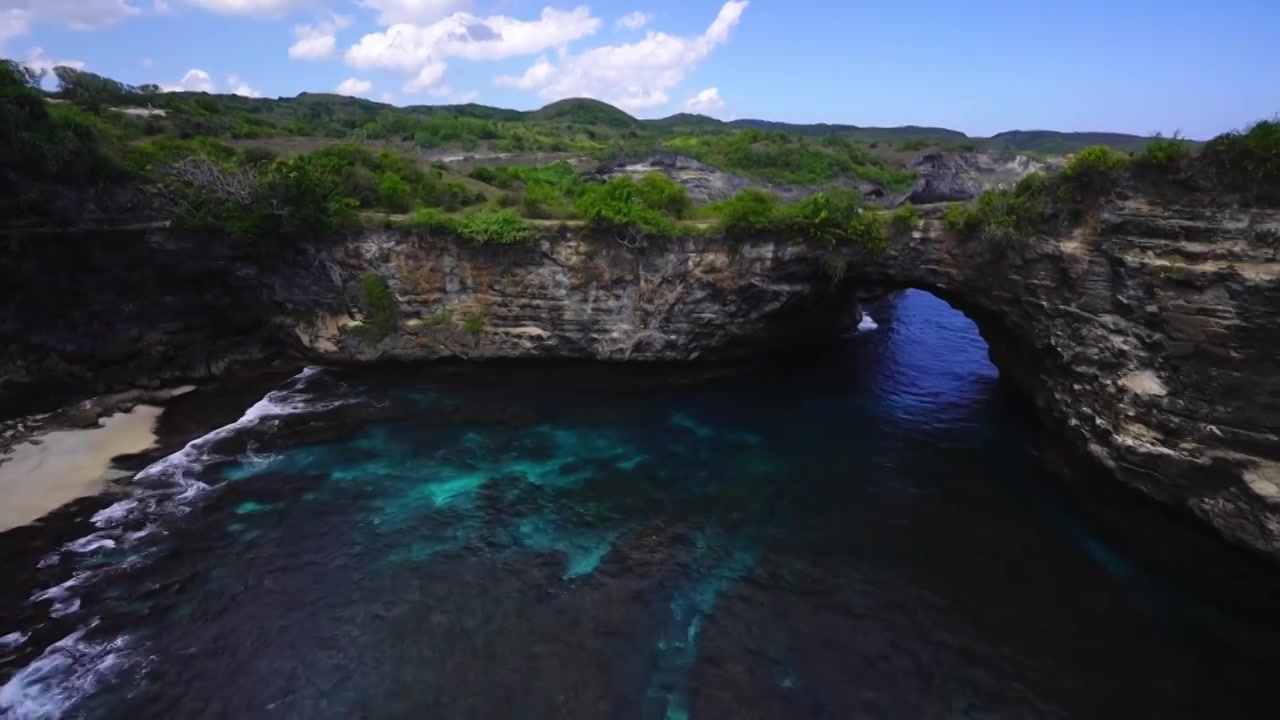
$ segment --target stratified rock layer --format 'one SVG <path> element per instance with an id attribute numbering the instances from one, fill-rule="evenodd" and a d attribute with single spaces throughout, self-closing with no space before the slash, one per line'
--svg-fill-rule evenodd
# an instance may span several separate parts
<path id="1" fill-rule="evenodd" d="M 1003 375 L 1023 389 L 1065 439 L 1133 487 L 1193 512 L 1234 541 L 1280 558 L 1280 210 L 1226 208 L 1193 198 L 1155 203 L 1140 196 L 1114 200 L 1069 236 L 996 242 L 962 238 L 945 230 L 932 212 L 914 233 L 897 235 L 883 254 L 800 246 L 775 238 L 736 243 L 713 237 L 688 237 L 641 249 L 560 229 L 527 246 L 476 248 L 403 230 L 372 230 L 269 266 L 214 239 L 177 237 L 160 228 L 73 239 L 17 237 L 1 265 L 15 290 L 0 306 L 0 406 L 7 410 L 23 392 L 80 379 L 79 392 L 100 392 L 200 377 L 281 354 L 323 361 L 425 360 L 441 358 L 581 358 L 614 361 L 717 361 L 800 351 L 835 340 L 857 320 L 856 297 L 872 288 L 917 287 L 937 293 L 976 320 Z M 362 316 L 361 277 L 380 275 L 397 299 L 398 314 L 386 328 Z"/>

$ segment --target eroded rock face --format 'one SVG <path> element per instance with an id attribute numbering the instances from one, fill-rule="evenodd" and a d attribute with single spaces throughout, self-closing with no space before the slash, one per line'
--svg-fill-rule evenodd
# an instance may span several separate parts
<path id="1" fill-rule="evenodd" d="M 793 244 L 770 241 L 737 246 L 707 237 L 683 238 L 646 249 L 634 249 L 608 239 L 587 239 L 569 230 L 546 236 L 534 246 L 479 248 L 399 231 L 371 231 L 328 258 L 338 271 L 334 295 L 350 298 L 349 308 L 322 312 L 294 326 L 298 336 L 313 353 L 326 358 L 419 360 L 449 357 L 480 358 L 583 358 L 617 361 L 686 361 L 741 358 L 761 352 L 788 351 L 829 341 L 857 324 L 857 309 L 844 288 L 822 279 L 809 251 Z M 382 277 L 396 296 L 401 315 L 398 329 L 382 338 L 370 337 L 371 322 L 359 317 L 358 277 L 371 271 Z"/>
<path id="2" fill-rule="evenodd" d="M 969 313 L 978 323 L 1003 374 L 1018 383 L 1069 441 L 1128 483 L 1163 501 L 1188 508 L 1233 540 L 1280 559 L 1280 210 L 1225 209 L 1206 204 L 1157 204 L 1137 196 L 1108 204 L 1092 223 L 1066 237 L 1028 239 L 1002 243 L 956 238 L 931 219 L 911 239 L 901 238 L 882 256 L 853 259 L 848 273 L 862 283 L 930 289 Z"/>
<path id="3" fill-rule="evenodd" d="M 856 297 L 869 288 L 916 287 L 934 292 L 975 318 L 1003 375 L 1021 387 L 1068 442 L 1112 471 L 1121 481 L 1196 514 L 1231 539 L 1280 560 L 1280 210 L 1232 209 L 1189 199 L 1161 202 L 1130 196 L 1113 202 L 1084 227 L 1064 237 L 994 242 L 958 237 L 942 228 L 936 207 L 914 233 L 898 235 L 881 255 L 803 247 L 775 238 L 734 244 L 715 237 L 690 237 L 641 250 L 561 229 L 530 246 L 477 248 L 399 230 L 372 230 L 268 268 L 206 240 L 183 239 L 159 229 L 87 244 L 71 266 L 65 245 L 10 245 L 10 286 L 20 290 L 0 306 L 0 408 L 9 409 L 14 392 L 71 377 L 84 379 L 95 393 L 201 377 L 284 353 L 309 361 L 429 360 L 439 358 L 576 358 L 618 361 L 721 361 L 829 343 L 857 322 Z M 398 313 L 385 336 L 362 313 L 361 276 L 380 275 L 397 299 Z M 846 263 L 842 281 L 833 283 L 832 260 Z"/>
<path id="4" fill-rule="evenodd" d="M 1025 155 L 993 151 L 973 152 L 935 151 L 923 155 L 908 166 L 918 174 L 917 181 L 901 200 L 919 205 L 926 204 L 970 200 L 990 189 L 1011 187 L 1024 177 L 1048 169 L 1045 164 Z"/>

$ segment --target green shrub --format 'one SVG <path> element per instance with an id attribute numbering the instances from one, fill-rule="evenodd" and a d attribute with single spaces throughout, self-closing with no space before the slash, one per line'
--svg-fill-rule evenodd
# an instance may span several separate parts
<path id="1" fill-rule="evenodd" d="M 1061 198 L 1065 202 L 1072 208 L 1079 209 L 1095 202 L 1112 189 L 1117 179 L 1119 170 L 1125 166 L 1128 161 L 1127 156 L 1106 146 L 1096 145 L 1083 149 L 1070 160 L 1059 177 Z"/>
<path id="2" fill-rule="evenodd" d="M 727 236 L 742 238 L 758 236 L 776 232 L 782 228 L 783 222 L 781 200 L 774 194 L 755 188 L 746 188 L 730 198 L 712 206 L 709 211 L 718 217 L 718 226 Z"/>
<path id="3" fill-rule="evenodd" d="M 378 193 L 382 207 L 394 213 L 405 213 L 411 209 L 410 187 L 400 176 L 393 172 L 384 172 L 378 183 Z"/>
<path id="4" fill-rule="evenodd" d="M 949 206 L 945 212 L 943 222 L 946 227 L 966 235 L 976 235 L 986 239 L 1007 241 L 1020 237 L 1027 237 L 1047 231 L 1052 211 L 1050 193 L 1053 183 L 1042 174 L 1034 174 L 1026 177 L 1011 189 L 995 189 L 984 192 L 970 208 L 957 204 Z"/>
<path id="5" fill-rule="evenodd" d="M 1176 134 L 1170 138 L 1166 138 L 1157 133 L 1139 155 L 1135 158 L 1135 162 L 1143 166 L 1166 172 L 1172 171 L 1183 166 L 1191 156 L 1191 145 Z"/>
<path id="6" fill-rule="evenodd" d="M 531 226 L 516 212 L 504 209 L 483 211 L 463 218 L 457 223 L 457 232 L 460 237 L 476 245 L 493 244 L 501 244 L 505 245 L 528 242 L 538 237 L 538 230 Z"/>
<path id="7" fill-rule="evenodd" d="M 628 242 L 639 241 L 645 236 L 669 236 L 675 233 L 676 227 L 671 218 L 660 210 L 645 204 L 645 198 L 632 178 L 624 175 L 610 179 L 604 183 L 588 186 L 580 194 L 575 204 L 575 209 L 591 229 L 612 233 Z"/>
<path id="8" fill-rule="evenodd" d="M 909 232 L 915 229 L 919 224 L 921 220 L 921 216 L 919 210 L 912 204 L 908 203 L 901 206 L 892 212 L 890 216 L 890 225 L 896 230 L 900 232 Z"/>
<path id="9" fill-rule="evenodd" d="M 410 214 L 406 220 L 406 224 L 413 229 L 445 235 L 456 235 L 458 231 L 458 220 L 437 208 L 420 208 Z"/>
<path id="10" fill-rule="evenodd" d="M 477 312 L 473 312 L 468 314 L 464 320 L 463 327 L 467 332 L 473 335 L 479 335 L 485 330 L 486 324 L 483 315 Z"/>
<path id="11" fill-rule="evenodd" d="M 360 277 L 360 291 L 365 320 L 360 329 L 371 339 L 380 340 L 396 330 L 399 325 L 399 305 L 385 278 L 375 272 L 368 272 Z"/>
<path id="12" fill-rule="evenodd" d="M 686 188 L 659 172 L 651 172 L 644 175 L 636 184 L 636 191 L 642 203 L 646 206 L 675 219 L 687 218 L 692 209 L 692 201 Z"/>
<path id="13" fill-rule="evenodd" d="M 1201 156 L 1206 164 L 1213 170 L 1216 178 L 1234 190 L 1255 195 L 1262 195 L 1271 200 L 1280 199 L 1280 119 L 1259 121 L 1244 132 L 1228 132 L 1212 139 L 1204 146 Z"/>
<path id="14" fill-rule="evenodd" d="M 840 189 L 828 189 L 816 193 L 787 207 L 783 214 L 785 229 L 795 240 L 820 243 L 825 245 L 852 244 L 874 251 L 882 250 L 888 242 L 880 214 L 864 207 L 861 197 L 852 191 Z"/>

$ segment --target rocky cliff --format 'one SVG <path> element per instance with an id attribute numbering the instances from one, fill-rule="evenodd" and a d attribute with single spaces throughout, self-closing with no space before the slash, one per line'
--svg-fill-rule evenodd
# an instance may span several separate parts
<path id="1" fill-rule="evenodd" d="M 1280 560 L 1280 210 L 1227 208 L 1202 197 L 1156 202 L 1145 196 L 1127 196 L 1111 201 L 1084 227 L 1064 237 L 1024 239 L 1002 243 L 958 238 L 931 219 L 909 239 L 899 239 L 883 255 L 850 257 L 849 275 L 866 284 L 931 290 L 974 317 L 1002 374 L 1018 384 L 1069 442 L 1129 484 L 1161 500 L 1190 510 L 1228 537 Z"/>
<path id="2" fill-rule="evenodd" d="M 336 361 L 519 357 L 584 358 L 617 361 L 722 361 L 830 343 L 857 321 L 857 294 L 907 286 L 933 291 L 975 319 L 1001 372 L 1023 389 L 1066 440 L 1131 486 L 1198 515 L 1230 539 L 1280 560 L 1280 211 L 1232 209 L 1190 197 L 1156 203 L 1143 195 L 1116 198 L 1082 228 L 1064 237 L 1022 239 L 1001 243 L 960 237 L 944 229 L 933 212 L 914 233 L 899 233 L 882 254 L 804 247 L 775 238 L 734 244 L 717 237 L 692 236 L 639 250 L 562 228 L 529 245 L 475 248 L 405 230 L 372 230 L 269 263 L 210 238 L 178 237 L 161 228 L 120 230 L 46 243 L 30 236 L 12 239 L 3 265 L 15 290 L 0 308 L 0 408 L 56 388 L 98 392 L 216 374 L 228 367 L 284 356 Z M 388 317 L 378 321 L 367 297 L 370 278 L 393 296 Z"/>

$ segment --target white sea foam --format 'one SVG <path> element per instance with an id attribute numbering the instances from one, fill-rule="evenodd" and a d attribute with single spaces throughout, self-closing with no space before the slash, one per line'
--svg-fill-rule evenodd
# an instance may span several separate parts
<path id="1" fill-rule="evenodd" d="M 97 690 L 132 662 L 126 652 L 127 638 L 119 637 L 103 642 L 85 640 L 85 635 L 96 624 L 96 620 L 49 647 L 39 658 L 15 674 L 0 690 L 0 717 L 16 720 L 42 720 L 61 717 L 79 699 Z"/>
<path id="2" fill-rule="evenodd" d="M 239 419 L 190 442 L 180 450 L 149 465 L 134 478 L 145 482 L 135 495 L 119 501 L 95 514 L 91 520 L 100 530 L 69 543 L 40 561 L 40 568 L 58 564 L 66 553 L 78 555 L 129 546 L 157 529 L 153 521 L 133 530 L 120 527 L 137 519 L 188 510 L 188 505 L 209 487 L 197 478 L 202 469 L 211 463 L 232 459 L 215 453 L 213 446 L 241 431 L 282 416 L 326 410 L 339 405 L 344 401 L 317 402 L 303 391 L 303 386 L 321 369 L 309 366 L 289 381 L 283 388 L 273 391 L 247 409 Z M 96 618 L 46 650 L 40 657 L 14 675 L 0 690 L 0 719 L 29 720 L 60 717 L 78 700 L 98 689 L 134 660 L 125 652 L 127 641 L 124 636 L 104 641 L 87 641 L 84 636 L 97 622 Z M 56 618 L 79 611 L 81 603 L 79 590 L 102 575 L 146 561 L 141 556 L 129 558 L 119 565 L 78 572 L 66 582 L 33 594 L 31 602 L 51 602 L 49 613 Z M 0 639 L 0 646 L 21 644 L 28 636 L 12 633 Z M 262 461 L 267 459 L 250 451 L 249 461 Z"/>
<path id="3" fill-rule="evenodd" d="M 879 327 L 873 318 L 869 314 L 863 313 L 860 321 L 856 329 L 858 333 L 874 331 Z"/>

